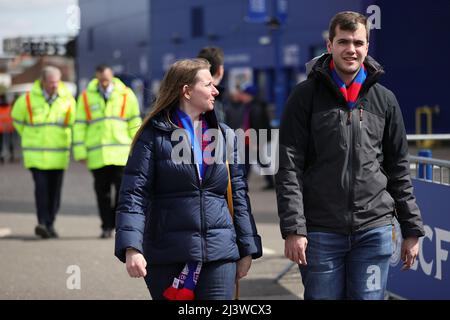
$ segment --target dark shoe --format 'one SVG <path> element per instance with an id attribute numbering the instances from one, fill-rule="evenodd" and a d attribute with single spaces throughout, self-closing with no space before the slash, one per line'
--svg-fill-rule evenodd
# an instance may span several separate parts
<path id="1" fill-rule="evenodd" d="M 44 239 L 47 239 L 51 237 L 51 235 L 49 231 L 46 227 L 47 226 L 41 225 L 40 224 L 35 227 L 35 233 L 38 237 L 39 236 Z"/>
<path id="2" fill-rule="evenodd" d="M 104 229 L 101 234 L 100 237 L 101 239 L 105 239 L 113 237 L 112 236 L 112 229 Z"/>
<path id="3" fill-rule="evenodd" d="M 50 235 L 50 238 L 59 238 L 59 236 L 57 232 L 56 231 L 53 226 L 49 226 L 48 228 L 47 226 L 47 229 Z"/>

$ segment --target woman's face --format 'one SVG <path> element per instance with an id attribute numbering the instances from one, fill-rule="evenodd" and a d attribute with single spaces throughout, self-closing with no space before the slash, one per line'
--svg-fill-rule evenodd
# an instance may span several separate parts
<path id="1" fill-rule="evenodd" d="M 189 101 L 190 106 L 200 113 L 208 111 L 213 110 L 214 106 L 215 98 L 220 92 L 214 87 L 213 80 L 209 70 L 205 69 L 198 70 L 197 77 L 197 82 L 193 85 L 187 87 L 185 94 L 186 99 Z"/>

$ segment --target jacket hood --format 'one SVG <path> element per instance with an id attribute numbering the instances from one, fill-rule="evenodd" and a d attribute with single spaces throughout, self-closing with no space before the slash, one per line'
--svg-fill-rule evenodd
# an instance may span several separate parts
<path id="1" fill-rule="evenodd" d="M 305 64 L 306 68 L 306 72 L 308 77 L 314 73 L 320 71 L 329 71 L 329 65 L 331 58 L 331 54 L 325 53 L 321 55 L 314 58 Z M 376 76 L 376 78 L 384 74 L 384 70 L 382 66 L 373 58 L 371 56 L 367 55 L 364 61 L 364 65 L 368 72 L 369 77 Z"/>
<path id="2" fill-rule="evenodd" d="M 308 79 L 320 79 L 326 83 L 326 85 L 340 97 L 345 100 L 331 76 L 330 68 L 329 66 L 332 58 L 331 54 L 327 53 L 315 58 L 307 63 L 311 66 L 311 71 L 308 75 Z M 361 93 L 365 92 L 373 85 L 377 82 L 380 76 L 384 74 L 384 71 L 380 64 L 375 61 L 372 57 L 369 56 L 368 55 L 364 61 L 364 65 L 367 71 L 367 77 L 365 81 L 361 90 Z"/>
<path id="3" fill-rule="evenodd" d="M 61 97 L 65 97 L 67 96 L 72 97 L 72 95 L 71 93 L 65 84 L 61 81 L 60 81 L 58 85 L 57 94 Z M 40 80 L 36 80 L 33 85 L 30 91 L 32 94 L 37 95 L 43 95 L 42 90 L 43 90 L 41 81 Z"/>
<path id="4" fill-rule="evenodd" d="M 315 57 L 309 61 L 305 64 L 306 70 L 306 75 L 309 76 L 314 66 L 320 58 L 321 58 L 326 54 L 324 53 L 320 55 Z"/>

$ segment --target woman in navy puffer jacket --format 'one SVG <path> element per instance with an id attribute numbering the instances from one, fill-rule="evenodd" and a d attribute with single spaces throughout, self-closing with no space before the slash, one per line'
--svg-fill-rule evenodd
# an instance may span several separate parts
<path id="1" fill-rule="evenodd" d="M 125 264 L 131 277 L 145 277 L 152 299 L 193 299 L 212 299 L 232 299 L 235 280 L 247 275 L 252 260 L 262 255 L 261 243 L 251 211 L 247 185 L 242 164 L 237 164 L 237 157 L 229 164 L 234 210 L 234 219 L 230 214 L 226 199 L 228 173 L 225 161 L 206 162 L 205 142 L 198 143 L 199 132 L 207 133 L 205 129 L 216 129 L 217 137 L 224 145 L 223 126 L 220 131 L 213 109 L 215 96 L 219 93 L 212 83 L 209 63 L 201 58 L 177 61 L 167 72 L 161 84 L 160 91 L 151 113 L 144 121 L 135 138 L 130 156 L 124 172 L 117 211 L 115 255 Z M 189 161 L 182 163 L 175 160 L 177 155 L 188 156 Z M 182 289 L 192 294 L 183 296 L 179 294 Z M 203 126 L 194 130 L 198 120 Z M 171 136 L 181 132 L 174 141 Z M 212 155 L 226 159 L 218 153 Z"/>

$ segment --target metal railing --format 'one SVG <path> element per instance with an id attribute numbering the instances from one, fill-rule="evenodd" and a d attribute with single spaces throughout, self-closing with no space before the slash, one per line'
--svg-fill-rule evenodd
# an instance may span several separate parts
<path id="1" fill-rule="evenodd" d="M 439 159 L 417 156 L 409 155 L 409 159 L 411 164 L 411 176 L 415 178 L 441 184 L 450 185 L 450 161 Z M 450 140 L 450 134 L 412 134 L 407 136 L 407 141 L 437 141 Z M 425 173 L 427 166 L 431 166 L 431 177 L 425 178 L 426 174 Z M 418 169 L 422 169 L 423 174 L 421 176 Z"/>
<path id="2" fill-rule="evenodd" d="M 432 140 L 450 140 L 450 134 L 409 134 L 411 135 L 407 135 L 407 140 L 409 141 L 413 141 Z"/>
<path id="3" fill-rule="evenodd" d="M 450 185 L 450 161 L 425 157 L 415 156 L 410 155 L 409 157 L 411 165 L 411 176 L 418 179 L 425 180 L 441 184 Z M 431 172 L 432 170 L 432 175 L 431 179 L 427 179 L 419 176 L 419 170 L 420 166 L 426 167 L 424 166 L 431 165 L 432 167 Z"/>

